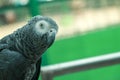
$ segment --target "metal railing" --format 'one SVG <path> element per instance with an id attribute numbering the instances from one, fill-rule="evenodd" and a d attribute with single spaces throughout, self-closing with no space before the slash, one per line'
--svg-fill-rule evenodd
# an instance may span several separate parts
<path id="1" fill-rule="evenodd" d="M 53 80 L 54 77 L 57 76 L 66 74 L 75 72 L 88 70 L 98 68 L 112 65 L 119 64 L 120 62 L 120 52 L 116 52 L 118 53 L 109 54 L 95 57 L 84 59 L 74 61 L 63 63 L 52 65 L 44 67 L 41 68 L 41 72 L 42 80 Z"/>

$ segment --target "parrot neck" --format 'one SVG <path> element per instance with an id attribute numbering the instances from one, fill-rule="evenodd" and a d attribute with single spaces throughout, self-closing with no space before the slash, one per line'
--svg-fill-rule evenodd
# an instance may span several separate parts
<path id="1" fill-rule="evenodd" d="M 32 42 L 27 41 L 23 42 L 25 41 L 22 41 L 22 44 L 16 44 L 15 48 L 16 46 L 16 50 L 17 50 L 22 54 L 28 59 L 32 62 L 37 62 L 38 59 L 39 61 L 39 59 L 44 52 L 47 48 L 42 48 L 38 45 L 37 46 L 33 44 L 30 43 Z M 40 43 L 36 43 L 38 44 Z"/>
<path id="2" fill-rule="evenodd" d="M 20 31 L 16 31 L 18 32 L 13 34 L 15 35 L 10 36 L 10 43 L 14 44 L 11 46 L 11 49 L 19 52 L 25 57 L 32 62 L 37 62 L 41 56 L 46 50 L 48 46 L 47 45 L 46 41 L 48 39 L 45 39 L 47 37 L 40 37 L 32 34 L 34 33 L 30 32 L 32 33 L 26 32 L 19 30 Z M 43 40 L 44 38 L 45 40 Z"/>

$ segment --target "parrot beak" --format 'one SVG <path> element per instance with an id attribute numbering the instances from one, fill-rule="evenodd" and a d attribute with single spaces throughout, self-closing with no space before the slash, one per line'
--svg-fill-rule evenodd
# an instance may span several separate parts
<path id="1" fill-rule="evenodd" d="M 54 37 L 57 33 L 56 29 L 50 29 L 49 32 L 49 36 L 50 36 L 54 35 Z"/>
<path id="2" fill-rule="evenodd" d="M 49 44 L 48 48 L 52 45 L 55 39 L 55 37 L 57 33 L 56 29 L 50 29 L 48 33 L 48 42 Z"/>

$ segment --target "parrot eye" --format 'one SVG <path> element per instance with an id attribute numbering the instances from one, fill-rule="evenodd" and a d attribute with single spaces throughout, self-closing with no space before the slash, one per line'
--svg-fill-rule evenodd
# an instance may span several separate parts
<path id="1" fill-rule="evenodd" d="M 40 23 L 39 26 L 41 29 L 44 29 L 44 27 L 43 23 Z"/>

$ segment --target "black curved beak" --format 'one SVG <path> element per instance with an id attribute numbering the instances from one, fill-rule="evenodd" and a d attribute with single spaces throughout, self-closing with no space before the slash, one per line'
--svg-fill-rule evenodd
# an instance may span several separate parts
<path id="1" fill-rule="evenodd" d="M 49 46 L 47 47 L 50 47 L 53 43 L 54 42 L 57 31 L 55 29 L 51 29 L 48 34 L 48 42 Z"/>

